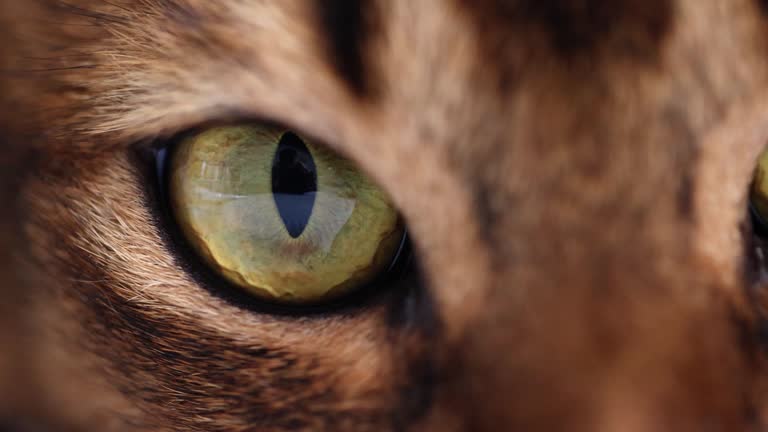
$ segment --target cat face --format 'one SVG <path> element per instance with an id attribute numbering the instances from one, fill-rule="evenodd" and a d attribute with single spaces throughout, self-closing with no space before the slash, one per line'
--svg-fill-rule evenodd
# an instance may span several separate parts
<path id="1" fill-rule="evenodd" d="M 758 155 L 768 142 L 768 24 L 764 3 L 755 0 L 421 1 L 92 0 L 8 2 L 0 10 L 4 62 L 2 127 L 6 130 L 5 195 L 10 207 L 0 228 L 6 247 L 0 342 L 9 348 L 0 365 L 6 415 L 12 422 L 55 430 L 144 431 L 418 430 L 423 431 L 701 431 L 756 431 L 766 423 L 763 323 L 764 242 L 748 217 L 748 192 Z M 223 286 L 181 248 L 163 211 L 163 190 L 155 180 L 153 149 L 190 129 L 248 120 L 275 123 L 310 136 L 354 163 L 388 194 L 405 222 L 414 253 L 406 271 L 346 303 L 311 310 L 275 308 Z"/>

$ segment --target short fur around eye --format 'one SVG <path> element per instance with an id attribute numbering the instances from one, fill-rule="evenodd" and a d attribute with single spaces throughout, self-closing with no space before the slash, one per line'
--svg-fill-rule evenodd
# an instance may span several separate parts
<path id="1" fill-rule="evenodd" d="M 756 430 L 766 426 L 766 371 L 763 350 L 760 284 L 746 276 L 745 201 L 755 156 L 765 145 L 768 28 L 762 4 L 756 0 L 575 2 L 484 1 L 473 6 L 453 0 L 330 3 L 324 20 L 315 2 L 169 1 L 88 0 L 16 2 L 0 2 L 2 116 L 8 155 L 31 150 L 34 157 L 12 162 L 3 183 L 21 202 L 19 211 L 4 213 L 0 239 L 17 258 L 5 270 L 0 316 L 0 343 L 12 339 L 15 353 L 0 360 L 0 386 L 25 391 L 2 405 L 5 415 L 54 430 L 155 431 L 419 430 L 434 431 Z M 297 318 L 242 309 L 206 291 L 173 256 L 152 214 L 130 145 L 217 118 L 274 118 L 333 144 L 387 190 L 408 223 L 426 285 L 404 280 L 387 301 L 358 312 Z M 336 16 L 357 18 L 349 28 L 329 28 Z M 340 41 L 347 30 L 361 39 Z"/>

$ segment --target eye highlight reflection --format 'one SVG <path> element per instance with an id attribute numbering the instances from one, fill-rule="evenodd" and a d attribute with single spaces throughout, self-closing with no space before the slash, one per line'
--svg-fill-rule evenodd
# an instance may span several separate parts
<path id="1" fill-rule="evenodd" d="M 252 294 L 272 301 L 306 304 L 332 299 L 365 285 L 387 270 L 395 260 L 404 238 L 404 227 L 397 212 L 384 193 L 349 161 L 289 130 L 257 124 L 212 127 L 182 140 L 171 154 L 168 185 L 171 209 L 182 232 L 191 246 L 216 273 Z"/>

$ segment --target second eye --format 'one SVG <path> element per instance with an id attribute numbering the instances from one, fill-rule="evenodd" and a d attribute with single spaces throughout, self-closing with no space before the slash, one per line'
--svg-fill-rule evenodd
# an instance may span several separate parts
<path id="1" fill-rule="evenodd" d="M 400 217 L 384 192 L 348 160 L 290 130 L 256 123 L 213 127 L 182 139 L 171 154 L 168 166 L 168 194 L 173 215 L 188 244 L 212 270 L 230 282 L 256 296 L 277 302 L 309 304 L 337 297 L 369 283 L 393 264 L 403 239 L 404 229 Z"/>

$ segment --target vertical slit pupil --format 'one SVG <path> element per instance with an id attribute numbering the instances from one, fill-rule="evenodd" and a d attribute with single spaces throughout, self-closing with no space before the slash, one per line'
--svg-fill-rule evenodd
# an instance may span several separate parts
<path id="1" fill-rule="evenodd" d="M 280 138 L 274 158 L 272 168 L 272 193 L 280 216 L 291 238 L 298 238 L 304 231 L 310 218 L 316 200 L 317 184 L 317 172 L 314 159 L 302 139 L 297 135 L 291 132 L 285 132 Z"/>

